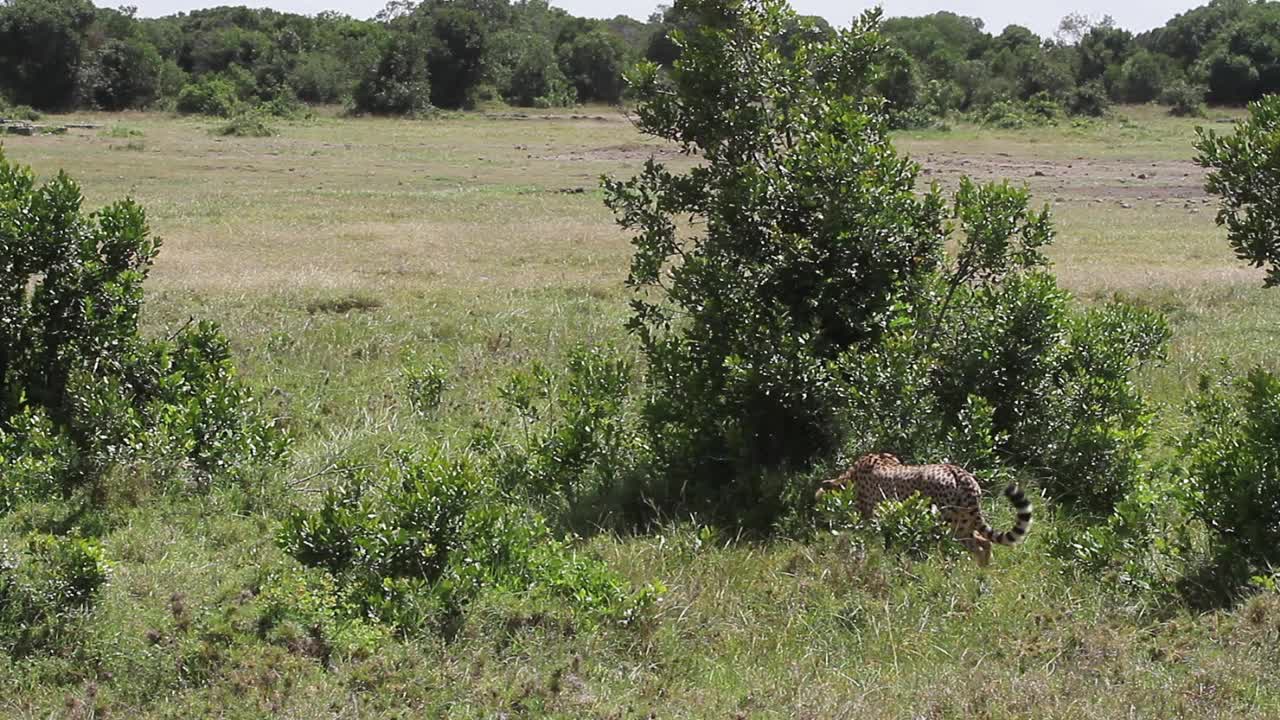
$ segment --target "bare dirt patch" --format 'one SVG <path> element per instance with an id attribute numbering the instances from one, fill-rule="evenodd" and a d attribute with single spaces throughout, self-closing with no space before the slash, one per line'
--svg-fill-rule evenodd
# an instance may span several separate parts
<path id="1" fill-rule="evenodd" d="M 589 162 L 643 163 L 651 157 L 664 162 L 676 160 L 685 157 L 672 146 L 640 143 L 625 143 L 617 145 L 588 149 L 577 149 L 556 154 L 540 156 L 538 159 L 562 162 L 584 161 Z"/>
<path id="2" fill-rule="evenodd" d="M 924 180 L 936 180 L 946 187 L 953 187 L 963 174 L 983 182 L 1005 180 L 1026 185 L 1037 199 L 1065 202 L 1132 201 L 1173 201 L 1201 205 L 1210 198 L 1204 191 L 1205 171 L 1189 161 L 1142 161 L 1110 159 L 1077 158 L 1066 162 L 1008 154 L 973 154 L 958 152 L 933 152 L 917 158 L 924 167 Z"/>

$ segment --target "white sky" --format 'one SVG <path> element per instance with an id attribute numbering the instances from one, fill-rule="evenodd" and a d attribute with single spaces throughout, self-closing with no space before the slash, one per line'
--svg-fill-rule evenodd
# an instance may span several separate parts
<path id="1" fill-rule="evenodd" d="M 1010 23 L 1024 25 L 1042 36 L 1051 36 L 1062 16 L 1070 12 L 1081 12 L 1097 18 L 1110 13 L 1120 27 L 1138 32 L 1162 25 L 1174 15 L 1207 3 L 1209 0 L 1145 0 L 1119 4 L 1098 0 L 1069 0 L 1065 4 L 1040 0 L 879 0 L 791 0 L 793 8 L 804 14 L 822 15 L 835 25 L 845 25 L 862 10 L 878 4 L 883 5 L 887 16 L 916 16 L 943 10 L 983 19 L 989 32 L 997 33 Z M 140 16 L 153 17 L 219 5 L 247 5 L 253 7 L 270 7 L 284 11 L 312 14 L 326 10 L 335 10 L 359 18 L 371 18 L 385 4 L 385 0 L 120 0 L 120 4 L 137 4 Z M 622 13 L 643 20 L 657 7 L 657 0 L 552 0 L 552 4 L 580 16 L 609 18 Z M 97 0 L 98 4 L 108 6 L 114 4 L 109 0 Z"/>

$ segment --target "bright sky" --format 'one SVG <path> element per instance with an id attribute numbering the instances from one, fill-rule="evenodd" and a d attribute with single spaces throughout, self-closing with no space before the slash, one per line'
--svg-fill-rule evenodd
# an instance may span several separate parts
<path id="1" fill-rule="evenodd" d="M 1119 5 L 1103 0 L 1068 0 L 1064 3 L 1027 0 L 869 0 L 792 0 L 792 6 L 802 14 L 822 15 L 835 25 L 846 25 L 860 10 L 882 4 L 887 16 L 916 16 L 943 10 L 983 19 L 989 32 L 997 33 L 1007 25 L 1016 24 L 1027 26 L 1041 36 L 1052 36 L 1061 17 L 1072 11 L 1096 17 L 1111 13 L 1119 27 L 1138 32 L 1162 25 L 1174 15 L 1205 3 L 1209 0 L 1146 0 Z M 385 4 L 384 0 L 121 0 L 119 4 L 136 4 L 142 16 L 153 17 L 219 5 L 244 5 L 310 14 L 326 10 L 335 10 L 359 18 L 370 18 Z M 552 0 L 552 4 L 579 16 L 608 17 L 623 14 L 643 20 L 657 7 L 658 0 Z M 97 0 L 99 5 L 112 6 L 111 0 Z"/>

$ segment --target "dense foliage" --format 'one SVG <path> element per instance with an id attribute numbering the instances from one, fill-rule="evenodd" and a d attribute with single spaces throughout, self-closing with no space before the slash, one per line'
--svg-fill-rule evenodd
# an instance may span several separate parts
<path id="1" fill-rule="evenodd" d="M 309 16 L 240 7 L 217 7 L 155 19 L 137 19 L 132 9 L 97 8 L 83 0 L 14 0 L 0 5 L 0 100 L 48 109 L 84 106 L 112 109 L 175 104 L 179 111 L 231 116 L 239 103 L 250 105 L 283 97 L 318 103 L 348 102 L 358 113 L 418 113 L 430 107 L 462 108 L 486 99 L 503 98 L 526 106 L 539 102 L 561 105 L 592 101 L 617 102 L 622 95 L 622 69 L 636 58 L 651 26 L 621 17 L 608 21 L 577 18 L 541 0 L 514 3 L 498 0 L 459 3 L 437 0 L 389 4 L 376 19 L 359 20 L 331 12 Z M 533 86 L 544 77 L 560 83 L 552 93 Z"/>
<path id="2" fill-rule="evenodd" d="M 1199 129 L 1196 162 L 1210 170 L 1206 184 L 1208 191 L 1221 197 L 1222 205 L 1216 221 L 1226 227 L 1230 244 L 1238 256 L 1255 267 L 1267 269 L 1266 286 L 1280 285 L 1280 97 L 1269 96 L 1250 106 L 1249 116 L 1230 135 L 1220 135 L 1211 129 Z"/>
<path id="3" fill-rule="evenodd" d="M 296 511 L 284 521 L 279 536 L 280 545 L 303 563 L 327 570 L 336 580 L 344 604 L 356 616 L 372 617 L 410 632 L 446 623 L 482 590 L 557 595 L 600 617 L 626 621 L 653 598 L 654 590 L 634 591 L 600 561 L 577 554 L 566 542 L 555 539 L 542 518 L 529 508 L 510 503 L 466 461 L 439 450 L 416 457 L 403 455 L 387 465 L 379 477 L 357 472 L 328 491 L 315 511 Z"/>
<path id="4" fill-rule="evenodd" d="M 1225 558 L 1255 563 L 1259 567 L 1275 567 L 1280 561 L 1280 430 L 1280 376 L 1261 368 L 1255 368 L 1244 377 L 1233 381 L 1202 378 L 1200 390 L 1191 407 L 1194 424 L 1180 442 L 1180 451 L 1195 490 L 1192 503 L 1194 514 L 1216 533 L 1219 542 L 1218 553 Z"/>
<path id="5" fill-rule="evenodd" d="M 19 551 L 0 545 L 0 651 L 17 658 L 51 647 L 65 648 L 68 631 L 91 603 L 99 587 L 108 580 L 108 569 L 101 549 L 95 541 L 75 538 L 60 538 L 45 534 L 34 534 L 27 539 L 26 546 Z"/>
<path id="6" fill-rule="evenodd" d="M 96 481 L 115 466 L 145 463 L 171 468 L 199 485 L 244 472 L 252 461 L 277 457 L 284 443 L 235 375 L 227 340 L 211 322 L 181 327 L 168 339 L 146 339 L 138 332 L 144 281 L 161 244 L 150 235 L 142 209 L 131 201 L 118 202 L 93 214 L 82 214 L 80 189 L 65 173 L 38 187 L 30 170 L 7 162 L 0 152 L 0 451 L 6 470 L 0 485 L 0 511 L 22 500 L 46 496 Z"/>
<path id="7" fill-rule="evenodd" d="M 640 128 L 700 157 L 699 166 L 679 174 L 652 160 L 629 181 L 606 181 L 607 200 L 622 226 L 636 233 L 629 284 L 635 291 L 631 324 L 647 359 L 645 420 L 659 480 L 646 490 L 648 497 L 680 507 L 728 507 L 737 523 L 768 520 L 781 494 L 768 471 L 795 469 L 846 446 L 859 451 L 888 447 L 903 455 L 967 455 L 988 465 L 1001 461 L 1036 472 L 1050 494 L 1104 512 L 1133 484 L 1146 437 L 1146 406 L 1130 379 L 1135 370 L 1160 357 L 1169 329 L 1158 315 L 1116 303 L 1081 312 L 1043 269 L 1041 249 L 1053 239 L 1048 213 L 1030 210 L 1025 191 L 963 180 L 949 204 L 936 187 L 917 195 L 918 164 L 897 154 L 888 139 L 892 111 L 874 98 L 885 48 L 875 12 L 828 40 L 820 33 L 797 32 L 786 47 L 776 41 L 784 27 L 807 24 L 776 3 L 703 0 L 678 5 L 698 22 L 672 36 L 683 52 L 664 73 L 654 63 L 640 65 L 633 78 Z M 954 254 L 945 249 L 954 229 L 962 238 Z"/>
<path id="8" fill-rule="evenodd" d="M 1193 513 L 1219 536 L 1218 554 L 1226 562 L 1249 569 L 1273 568 L 1280 559 L 1280 408 L 1280 378 L 1273 367 L 1261 366 L 1234 380 L 1204 375 L 1190 409 L 1194 422 L 1178 445 L 1191 481 Z M 1226 227 L 1229 242 L 1239 258 L 1266 270 L 1264 285 L 1273 288 L 1280 284 L 1280 143 L 1280 98 L 1270 96 L 1250 105 L 1248 117 L 1238 123 L 1231 134 L 1220 135 L 1211 130 L 1198 129 L 1196 162 L 1210 170 L 1205 189 L 1221 198 L 1217 222 Z"/>
<path id="9" fill-rule="evenodd" d="M 593 101 L 616 103 L 622 98 L 624 70 L 643 58 L 669 68 L 682 51 L 675 35 L 697 24 L 686 3 L 662 4 L 645 22 L 621 16 L 606 21 L 575 17 L 543 0 L 392 1 L 373 19 L 363 21 L 328 11 L 310 16 L 241 7 L 219 7 L 154 19 L 138 19 L 131 8 L 97 8 L 84 0 L 14 0 L 0 5 L 0 100 L 47 109 L 88 106 L 112 110 L 178 103 L 179 111 L 231 115 L 234 103 L 252 104 L 284 96 L 314 103 L 348 103 L 356 112 L 414 114 L 431 107 L 457 108 L 496 98 L 524 106 L 551 106 Z M 981 20 L 945 12 L 886 20 L 882 31 L 894 50 L 882 59 L 885 70 L 875 89 L 888 101 L 895 126 L 921 125 L 952 112 L 975 113 L 980 120 L 990 107 L 1033 103 L 1088 116 L 1102 113 L 1109 102 L 1148 102 L 1169 96 L 1182 111 L 1203 101 L 1240 104 L 1280 89 L 1280 54 L 1266 41 L 1280 25 L 1280 3 L 1217 0 L 1173 18 L 1163 27 L 1136 36 L 1103 20 L 1068 14 L 1055 38 L 1042 38 L 1019 25 L 988 33 Z M 780 29 L 778 41 L 787 55 L 802 41 L 835 36 L 831 24 L 818 17 L 796 18 Z M 207 95 L 211 82 L 230 84 L 231 94 L 218 85 L 217 104 L 192 103 L 188 85 Z M 1029 112 L 1024 122 L 1043 122 L 1054 113 Z"/>

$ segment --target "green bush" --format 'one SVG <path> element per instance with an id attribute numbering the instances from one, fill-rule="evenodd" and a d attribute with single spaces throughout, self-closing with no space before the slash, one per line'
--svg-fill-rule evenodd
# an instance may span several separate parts
<path id="1" fill-rule="evenodd" d="M 0 102 L 0 116 L 6 119 L 30 122 L 38 121 L 43 117 L 42 113 L 26 105 L 21 105 L 9 107 Z"/>
<path id="2" fill-rule="evenodd" d="M 1072 571 L 1082 570 L 1101 575 L 1108 580 L 1137 594 L 1148 595 L 1169 593 L 1184 575 L 1192 544 L 1186 517 L 1182 513 L 1186 492 L 1185 484 L 1168 482 L 1167 473 L 1155 472 L 1140 478 L 1116 505 L 1112 514 L 1102 523 L 1084 524 L 1079 519 L 1061 515 L 1047 527 L 1052 531 L 1046 544 L 1052 554 L 1068 561 Z"/>
<path id="3" fill-rule="evenodd" d="M 913 559 L 921 559 L 949 546 L 947 541 L 951 536 L 949 527 L 941 518 L 938 510 L 930 499 L 915 493 L 903 500 L 883 500 L 876 505 L 872 520 L 872 527 L 877 534 L 883 537 L 886 550 L 904 554 Z"/>
<path id="4" fill-rule="evenodd" d="M 1048 93 L 1041 92 L 1033 95 L 1024 102 L 1019 102 L 1006 99 L 996 101 L 971 113 L 974 121 L 985 126 L 1003 129 L 1019 129 L 1030 126 L 1055 125 L 1066 113 L 1061 104 Z"/>
<path id="5" fill-rule="evenodd" d="M 236 88 L 230 81 L 216 77 L 206 77 L 196 82 L 185 85 L 177 95 L 176 108 L 178 112 L 188 114 L 200 114 L 221 117 L 229 117 L 234 113 L 239 104 Z"/>
<path id="6" fill-rule="evenodd" d="M 1183 80 L 1176 80 L 1168 85 L 1162 92 L 1160 96 L 1160 102 L 1169 106 L 1169 114 L 1184 117 L 1203 117 L 1205 113 L 1204 99 L 1208 91 L 1202 86 L 1193 84 Z"/>
<path id="7" fill-rule="evenodd" d="M 256 463 L 273 462 L 283 455 L 288 445 L 287 439 L 264 414 L 256 399 L 246 386 L 238 380 L 229 342 L 214 322 L 203 321 L 176 332 L 171 342 L 150 342 L 146 359 L 135 367 L 134 400 L 144 406 L 144 427 L 153 428 L 153 436 L 164 439 L 166 448 L 182 450 L 199 486 L 206 487 L 216 479 L 239 479 Z"/>
<path id="8" fill-rule="evenodd" d="M 258 614 L 257 630 L 267 641 L 316 658 L 326 665 L 333 659 L 372 656 L 391 639 L 384 628 L 368 621 L 342 598 L 335 578 L 329 573 L 313 569 L 299 569 L 274 573 L 263 585 L 257 596 Z"/>
<path id="9" fill-rule="evenodd" d="M 1136 103 L 1146 103 L 1158 99 L 1164 90 L 1166 74 L 1169 68 L 1174 67 L 1174 62 L 1171 58 L 1142 49 L 1136 52 L 1126 60 L 1121 68 L 1118 84 L 1121 97 L 1125 102 Z"/>
<path id="10" fill-rule="evenodd" d="M 1102 80 L 1096 79 L 1079 85 L 1068 94 L 1066 103 L 1068 111 L 1073 115 L 1092 117 L 1103 117 L 1111 107 L 1111 100 L 1106 86 Z"/>
<path id="11" fill-rule="evenodd" d="M 814 516 L 817 526 L 835 534 L 857 529 L 863 526 L 861 517 L 857 510 L 857 490 L 853 486 L 825 491 L 815 499 Z"/>
<path id="12" fill-rule="evenodd" d="M 401 455 L 378 476 L 356 473 L 326 493 L 317 511 L 297 510 L 285 520 L 278 535 L 281 546 L 304 564 L 325 569 L 336 578 L 343 603 L 362 616 L 372 617 L 407 631 L 448 621 L 483 591 L 543 594 L 567 599 L 589 616 L 627 621 L 652 598 L 652 590 L 634 591 L 601 563 L 581 556 L 567 543 L 555 539 L 539 515 L 504 500 L 493 485 L 479 478 L 469 461 L 451 458 L 439 450 L 420 457 Z"/>
<path id="13" fill-rule="evenodd" d="M 1056 124 L 1066 114 L 1060 102 L 1047 92 L 1041 92 L 1033 95 L 1025 101 L 1025 111 L 1027 115 L 1035 124 L 1048 125 Z"/>
<path id="14" fill-rule="evenodd" d="M 1116 302 L 1081 311 L 1073 309 L 1071 298 L 1043 268 L 1047 262 L 1040 251 L 1053 238 L 1047 212 L 1030 212 L 1026 192 L 1003 185 L 978 186 L 965 179 L 956 195 L 955 213 L 963 230 L 954 259 L 923 298 L 919 315 L 899 317 L 880 346 L 843 359 L 850 395 L 848 423 L 854 430 L 848 442 L 853 448 L 893 448 L 909 456 L 954 458 L 972 467 L 992 468 L 997 460 L 1033 472 L 1052 497 L 1105 513 L 1133 485 L 1148 436 L 1148 408 L 1131 380 L 1137 370 L 1162 358 L 1170 329 L 1160 315 Z"/>
<path id="15" fill-rule="evenodd" d="M 1211 129 L 1198 128 L 1195 163 L 1210 170 L 1205 189 L 1221 198 L 1216 223 L 1226 226 L 1229 242 L 1238 257 L 1255 267 L 1267 269 L 1265 285 L 1271 287 L 1280 285 L 1280 234 L 1275 230 L 1280 219 L 1280 129 L 1280 96 L 1269 96 L 1250 105 L 1248 118 L 1237 124 L 1231 135 L 1219 135 Z"/>
<path id="16" fill-rule="evenodd" d="M 528 500 L 556 520 L 571 527 L 596 526 L 607 523 L 610 512 L 623 514 L 613 519 L 634 523 L 647 488 L 651 458 L 639 412 L 639 399 L 632 391 L 634 371 L 629 360 L 611 348 L 577 347 L 570 352 L 563 375 L 558 378 L 539 364 L 513 375 L 500 391 L 505 402 L 517 416 L 520 425 L 515 443 L 491 448 L 488 458 L 505 489 Z"/>
<path id="17" fill-rule="evenodd" d="M 160 81 L 163 63 L 161 56 L 151 44 L 137 41 L 113 39 L 107 41 L 91 53 L 81 67 L 78 82 L 81 94 L 95 106 L 107 110 L 118 110 L 144 107 L 150 104 L 160 92 Z"/>
<path id="18" fill-rule="evenodd" d="M 259 103 L 253 108 L 253 112 L 259 115 L 276 118 L 294 120 L 310 120 L 313 116 L 309 108 L 290 92 L 283 92 L 274 97 Z"/>
<path id="19" fill-rule="evenodd" d="M 1202 376 L 1199 393 L 1190 406 L 1193 425 L 1178 443 L 1179 454 L 1194 490 L 1191 511 L 1211 529 L 1218 541 L 1215 549 L 1222 559 L 1243 562 L 1258 568 L 1280 565 L 1280 444 L 1280 375 L 1258 368 L 1234 382 Z"/>
<path id="20" fill-rule="evenodd" d="M 893 152 L 884 117 L 868 113 L 856 100 L 869 89 L 880 45 L 874 13 L 830 43 L 798 41 L 793 62 L 771 43 L 789 16 L 769 3 L 700 0 L 687 6 L 701 21 L 680 39 L 684 50 L 666 74 L 643 64 L 634 77 L 641 129 L 679 143 L 703 159 L 695 170 L 679 175 L 652 161 L 630 182 L 606 181 L 607 203 L 637 237 L 629 282 L 637 291 L 630 328 L 639 338 L 648 363 L 644 419 L 662 486 L 652 485 L 648 496 L 659 506 L 726 508 L 740 522 L 749 514 L 766 520 L 781 497 L 774 476 L 843 446 L 847 449 L 891 448 L 908 455 L 961 457 L 988 467 L 1000 459 L 1038 474 L 1053 495 L 1105 513 L 1132 483 L 1147 434 L 1147 408 L 1130 380 L 1135 369 L 1158 359 L 1169 332 L 1161 317 L 1119 304 L 1079 313 L 1046 272 L 1041 248 L 1053 238 L 1047 211 L 1030 211 L 1027 194 L 1004 185 L 979 186 L 964 179 L 949 214 L 939 190 L 915 193 L 918 166 Z M 1034 96 L 1038 121 L 1054 114 L 1049 96 Z M 963 231 L 958 251 L 949 256 L 942 242 L 958 226 Z M 689 215 L 700 221 L 694 233 L 678 232 Z M 1007 105 L 1025 123 L 1025 106 Z"/>
<path id="21" fill-rule="evenodd" d="M 62 538 L 41 534 L 28 537 L 24 551 L 16 553 L 0 545 L 0 651 L 18 659 L 36 652 L 57 649 L 77 618 L 90 607 L 98 589 L 107 581 L 108 570 L 100 547 L 90 539 Z"/>
<path id="22" fill-rule="evenodd" d="M 65 438 L 61 437 L 43 412 L 37 409 L 28 408 L 0 424 L 0 467 L 5 468 L 0 475 L 0 517 L 25 502 L 40 501 L 57 496 L 62 490 L 62 483 L 68 472 L 72 449 L 68 447 Z"/>
<path id="23" fill-rule="evenodd" d="M 223 136 L 242 137 L 270 137 L 276 135 L 277 131 L 269 125 L 263 113 L 255 110 L 237 113 L 226 123 L 214 129 L 215 134 Z"/>
<path id="24" fill-rule="evenodd" d="M 445 369 L 433 363 L 424 361 L 414 361 L 402 370 L 402 378 L 408 403 L 413 412 L 422 417 L 428 417 L 434 414 L 440 405 L 448 383 L 448 377 Z"/>
<path id="25" fill-rule="evenodd" d="M 160 243 L 149 236 L 142 209 L 130 201 L 121 201 L 87 217 L 80 213 L 82 199 L 78 186 L 64 173 L 37 189 L 31 170 L 8 163 L 0 152 L 0 394 L 0 423 L 29 404 L 42 407 L 56 424 L 66 427 L 72 420 L 72 397 L 68 389 L 74 372 L 85 363 L 118 373 L 129 350 L 137 343 L 137 327 L 142 298 L 142 286 Z"/>
<path id="26" fill-rule="evenodd" d="M 1137 369 L 1161 359 L 1170 333 L 1162 316 L 1118 303 L 1072 312 L 1070 296 L 1046 273 L 1035 273 L 1007 281 L 997 288 L 978 288 L 960 301 L 955 320 L 943 338 L 932 384 L 946 418 L 959 418 L 974 395 L 989 403 L 997 453 L 1012 463 L 1035 471 L 1047 493 L 1056 499 L 1106 513 L 1128 490 L 1137 476 L 1139 460 L 1149 438 L 1149 410 L 1132 380 Z"/>
<path id="27" fill-rule="evenodd" d="M 297 89 L 297 96 L 302 100 L 313 103 L 335 103 L 352 90 L 349 67 L 338 57 L 327 52 L 315 51 L 303 54 L 289 76 L 289 83 Z"/>
<path id="28" fill-rule="evenodd" d="M 507 86 L 502 93 L 509 103 L 519 106 L 543 108 L 572 106 L 578 101 L 578 92 L 561 69 L 549 40 L 536 34 L 522 38 L 523 44 L 518 51 L 518 58 L 511 68 Z"/>
<path id="29" fill-rule="evenodd" d="M 142 209 L 130 201 L 119 202 L 93 214 L 82 215 L 80 188 L 64 174 L 38 188 L 29 169 L 8 164 L 0 153 L 0 431 L 9 461 L 27 469 L 24 490 L 6 490 L 7 495 L 31 497 L 47 492 L 45 472 L 57 467 L 64 487 L 100 477 L 110 467 L 135 460 L 164 457 L 175 460 L 175 470 L 185 466 L 205 485 L 214 477 L 233 477 L 243 470 L 242 461 L 276 459 L 284 449 L 284 439 L 259 412 L 247 390 L 236 380 L 227 341 L 211 322 L 183 328 L 168 340 L 146 340 L 138 334 L 144 281 L 161 244 L 150 235 Z"/>

